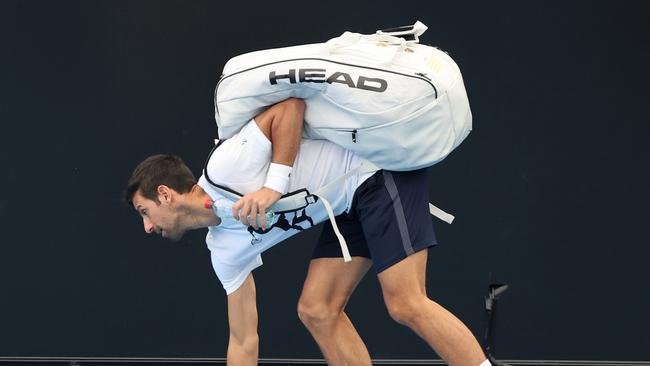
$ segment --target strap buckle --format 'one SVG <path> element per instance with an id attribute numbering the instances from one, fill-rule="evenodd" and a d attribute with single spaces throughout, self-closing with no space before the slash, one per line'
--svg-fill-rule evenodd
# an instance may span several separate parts
<path id="1" fill-rule="evenodd" d="M 310 194 L 305 197 L 306 204 L 307 202 L 308 206 L 309 204 L 313 204 L 317 202 L 318 201 L 318 197 L 312 194 Z"/>

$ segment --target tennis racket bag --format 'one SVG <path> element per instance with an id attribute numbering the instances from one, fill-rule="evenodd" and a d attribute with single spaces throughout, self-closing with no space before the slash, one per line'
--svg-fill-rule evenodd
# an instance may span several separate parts
<path id="1" fill-rule="evenodd" d="M 257 51 L 234 57 L 228 61 L 215 91 L 215 115 L 220 139 L 228 138 L 236 133 L 249 121 L 269 106 L 291 97 L 302 98 L 306 102 L 304 138 L 326 139 L 355 152 L 380 168 L 399 171 L 419 169 L 439 162 L 464 140 L 472 128 L 472 117 L 460 70 L 454 61 L 444 52 L 434 47 L 418 44 L 419 36 L 428 28 L 418 21 L 414 25 L 380 31 L 371 35 L 347 32 L 324 43 L 312 44 Z"/>

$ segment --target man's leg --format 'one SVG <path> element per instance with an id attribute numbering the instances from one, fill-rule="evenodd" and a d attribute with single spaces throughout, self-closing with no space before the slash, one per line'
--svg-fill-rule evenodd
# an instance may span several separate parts
<path id="1" fill-rule="evenodd" d="M 346 263 L 340 258 L 316 258 L 311 261 L 308 272 L 298 306 L 298 313 L 301 320 L 308 329 L 318 344 L 329 365 L 371 365 L 371 360 L 366 347 L 344 310 L 350 296 L 371 265 L 371 260 L 361 257 L 353 257 L 351 262 Z"/>
<path id="2" fill-rule="evenodd" d="M 437 244 L 428 205 L 428 196 L 429 186 L 426 168 L 414 171 L 401 172 L 379 171 L 360 186 L 355 193 L 358 198 L 355 212 L 358 216 L 380 282 L 386 305 L 392 317 L 398 322 L 408 326 L 424 339 L 450 366 L 478 366 L 486 359 L 477 341 L 464 324 L 453 315 L 427 297 L 425 285 L 425 279 L 428 248 Z"/>
<path id="3" fill-rule="evenodd" d="M 429 344 L 439 356 L 452 366 L 478 366 L 487 359 L 479 344 L 471 332 L 461 321 L 448 311 L 427 297 L 425 283 L 426 264 L 428 251 L 426 249 L 417 252 L 378 274 L 379 279 L 386 305 L 392 318 L 399 323 L 408 326 Z"/>

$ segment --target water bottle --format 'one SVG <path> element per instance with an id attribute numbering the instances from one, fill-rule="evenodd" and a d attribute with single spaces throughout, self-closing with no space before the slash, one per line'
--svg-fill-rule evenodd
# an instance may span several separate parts
<path id="1" fill-rule="evenodd" d="M 206 202 L 206 208 L 211 208 L 220 219 L 221 217 L 221 224 L 230 225 L 237 223 L 241 223 L 235 219 L 232 214 L 232 207 L 235 203 L 232 201 L 224 198 L 220 198 L 214 201 L 210 201 Z M 265 212 L 266 220 L 266 227 L 268 228 L 275 223 L 279 215 L 277 215 L 270 209 Z M 259 213 L 257 216 L 257 226 L 261 228 L 261 217 Z M 250 217 L 249 222 L 250 224 Z"/>

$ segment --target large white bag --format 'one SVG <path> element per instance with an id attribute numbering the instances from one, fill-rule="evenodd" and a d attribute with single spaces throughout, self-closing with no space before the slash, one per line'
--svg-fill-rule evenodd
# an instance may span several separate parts
<path id="1" fill-rule="evenodd" d="M 436 48 L 418 44 L 418 38 L 427 28 L 418 21 L 414 26 L 405 27 L 406 31 L 389 33 L 379 31 L 371 36 L 347 32 L 340 36 L 323 43 L 257 51 L 234 57 L 228 61 L 215 91 L 215 117 L 217 122 L 219 138 L 224 139 L 233 136 L 252 118 L 271 105 L 291 97 L 303 98 L 306 102 L 305 119 L 305 137 L 326 139 L 354 151 L 380 168 L 391 170 L 411 170 L 430 166 L 443 159 L 466 138 L 472 128 L 472 117 L 460 70 L 453 60 L 444 52 Z"/>

